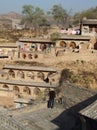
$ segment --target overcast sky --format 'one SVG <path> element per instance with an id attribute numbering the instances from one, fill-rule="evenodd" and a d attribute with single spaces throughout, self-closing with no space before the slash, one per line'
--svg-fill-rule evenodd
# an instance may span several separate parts
<path id="1" fill-rule="evenodd" d="M 39 7 L 45 11 L 47 12 L 48 11 L 54 6 L 52 5 L 56 5 L 61 4 L 61 6 L 69 12 L 75 13 L 76 12 L 80 12 L 84 10 L 86 10 L 90 8 L 95 7 L 97 6 L 97 0 L 0 0 L 0 14 L 3 14 L 8 13 L 12 11 L 19 13 L 22 13 L 22 9 L 23 5 L 29 5 L 29 4 L 34 6 L 34 7 L 38 6 Z"/>

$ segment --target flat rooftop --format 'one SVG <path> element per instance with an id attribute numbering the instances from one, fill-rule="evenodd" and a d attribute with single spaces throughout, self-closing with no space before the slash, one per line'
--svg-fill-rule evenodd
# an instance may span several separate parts
<path id="1" fill-rule="evenodd" d="M 1 48 L 17 48 L 17 45 L 11 45 L 7 43 L 8 44 L 3 44 L 5 45 L 1 44 L 0 47 Z"/>
<path id="2" fill-rule="evenodd" d="M 4 80 L 0 79 L 0 84 L 5 84 L 9 85 L 7 84 L 12 85 L 17 85 L 22 86 L 35 87 L 48 88 L 54 88 L 58 87 L 58 84 L 53 84 L 42 82 L 35 82 L 31 81 L 33 82 L 30 81 L 18 80 Z"/>
<path id="3" fill-rule="evenodd" d="M 19 41 L 20 42 L 33 43 L 55 43 L 55 42 L 48 39 L 41 39 L 29 38 L 20 38 Z"/>
<path id="4" fill-rule="evenodd" d="M 32 71 L 36 71 L 49 72 L 55 72 L 58 71 L 54 68 L 47 67 L 37 66 L 28 66 L 24 65 L 26 66 L 16 65 L 5 65 L 4 64 L 3 69 L 8 69 L 19 70 Z"/>
<path id="5" fill-rule="evenodd" d="M 81 41 L 79 40 L 85 41 L 89 41 L 90 39 L 90 37 L 88 36 L 76 35 L 61 35 L 61 37 L 56 40 L 70 40 Z"/>

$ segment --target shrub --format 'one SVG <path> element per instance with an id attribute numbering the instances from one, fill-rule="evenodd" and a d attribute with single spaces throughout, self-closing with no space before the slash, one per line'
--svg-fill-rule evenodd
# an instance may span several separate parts
<path id="1" fill-rule="evenodd" d="M 57 40 L 60 36 L 59 33 L 54 33 L 50 35 L 50 39 L 53 41 Z"/>
<path id="2" fill-rule="evenodd" d="M 69 80 L 70 81 L 73 74 L 73 72 L 68 69 L 63 69 L 65 70 L 62 70 L 60 79 L 59 80 L 59 84 L 61 85 L 64 81 L 65 80 Z"/>

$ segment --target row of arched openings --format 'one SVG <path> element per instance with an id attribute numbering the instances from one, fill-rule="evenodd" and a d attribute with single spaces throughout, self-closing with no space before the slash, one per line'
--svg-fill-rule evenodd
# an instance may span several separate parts
<path id="1" fill-rule="evenodd" d="M 32 90 L 28 87 L 24 87 L 23 89 L 23 93 L 30 95 L 32 94 L 31 91 Z M 17 86 L 13 86 L 13 91 L 16 93 L 21 93 L 20 88 Z M 37 95 L 42 91 L 38 88 L 34 88 L 33 91 L 34 94 Z M 9 86 L 5 84 L 2 86 L 2 87 L 8 90 L 9 90 Z"/>
<path id="2" fill-rule="evenodd" d="M 33 54 L 29 53 L 31 54 L 22 53 L 21 56 L 21 58 L 26 59 L 26 58 L 31 59 L 33 59 L 34 57 L 34 59 L 38 58 L 38 54 Z"/>
<path id="3" fill-rule="evenodd" d="M 74 49 L 76 47 L 76 43 L 72 41 L 71 43 L 70 41 L 69 47 L 70 47 Z M 60 41 L 60 47 L 66 47 L 67 45 L 68 44 L 64 41 Z"/>
<path id="4" fill-rule="evenodd" d="M 22 78 L 22 79 L 25 78 L 25 73 L 23 71 L 19 70 L 17 73 L 17 77 Z M 43 72 L 38 72 L 37 74 L 37 78 L 39 78 L 43 80 L 44 80 L 45 76 Z M 31 71 L 27 73 L 27 77 L 31 77 L 29 78 L 33 79 L 35 78 L 35 76 L 34 72 L 31 72 Z M 15 78 L 15 73 L 11 68 L 8 72 L 8 75 L 12 77 L 13 78 Z"/>

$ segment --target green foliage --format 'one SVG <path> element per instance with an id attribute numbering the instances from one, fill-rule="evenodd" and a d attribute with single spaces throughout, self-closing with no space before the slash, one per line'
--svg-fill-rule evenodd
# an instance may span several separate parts
<path id="1" fill-rule="evenodd" d="M 24 5 L 23 7 L 23 11 L 21 12 L 25 15 L 24 16 L 22 20 L 22 23 L 26 23 L 24 24 L 28 27 L 26 28 L 31 28 L 31 27 L 35 29 L 36 31 L 38 27 L 39 29 L 40 24 L 41 24 L 45 23 L 43 22 L 46 21 L 45 15 L 44 11 L 40 8 L 38 7 L 34 7 L 30 5 Z"/>
<path id="2" fill-rule="evenodd" d="M 65 9 L 63 9 L 61 5 L 54 5 L 52 8 L 50 13 L 51 13 L 54 19 L 57 23 L 59 26 L 61 24 L 63 27 L 66 20 L 67 14 L 67 13 Z"/>
<path id="3" fill-rule="evenodd" d="M 73 17 L 74 18 L 74 22 L 73 23 L 75 24 L 80 23 L 81 20 L 85 17 L 88 19 L 97 19 L 97 5 L 95 8 L 91 8 L 87 10 L 85 10 L 79 13 L 75 13 Z"/>
<path id="4" fill-rule="evenodd" d="M 25 15 L 29 15 L 27 16 L 31 15 L 30 16 L 34 13 L 33 12 L 34 7 L 31 5 L 24 5 L 23 7 L 23 11 L 21 12 Z"/>
<path id="5" fill-rule="evenodd" d="M 34 27 L 39 27 L 41 23 L 42 24 L 45 20 L 46 22 L 44 11 L 38 7 L 36 7 L 33 15 L 33 23 Z"/>
<path id="6" fill-rule="evenodd" d="M 60 5 L 55 5 L 50 9 L 51 10 L 47 12 L 47 15 L 51 15 L 53 18 L 55 24 L 55 21 L 57 25 L 62 28 L 67 28 L 71 25 L 72 27 L 72 23 L 74 25 L 76 25 L 80 24 L 82 19 L 85 17 L 88 19 L 96 19 L 97 17 L 97 7 L 88 9 L 89 10 L 85 10 L 81 12 L 75 13 L 73 17 L 72 15 L 70 18 L 70 14 L 59 4 Z M 44 10 L 42 10 L 42 9 L 38 7 L 34 7 L 31 5 L 25 5 L 23 6 L 23 10 L 22 12 L 24 16 L 22 20 L 22 23 L 24 23 L 26 27 L 27 28 L 31 28 L 29 29 L 33 28 L 33 29 L 38 31 L 39 30 L 39 26 L 41 25 L 45 25 L 47 22 L 48 21 L 46 16 L 45 15 Z"/>
<path id="7" fill-rule="evenodd" d="M 50 36 L 51 41 L 56 41 L 60 36 L 60 34 L 58 33 L 52 33 Z"/>
<path id="8" fill-rule="evenodd" d="M 97 17 L 97 7 L 95 8 L 91 8 L 85 11 L 82 11 L 81 16 L 81 18 L 86 17 L 88 19 L 96 19 Z"/>

